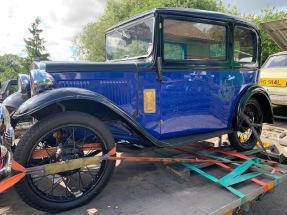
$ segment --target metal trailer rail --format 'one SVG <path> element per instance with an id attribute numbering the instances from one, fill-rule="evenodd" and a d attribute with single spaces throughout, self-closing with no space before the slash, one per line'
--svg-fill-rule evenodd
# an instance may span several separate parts
<path id="1" fill-rule="evenodd" d="M 271 174 L 263 170 L 264 173 L 256 177 L 260 182 L 265 183 L 265 188 L 261 183 L 256 183 L 252 180 L 247 178 L 241 182 L 228 186 L 235 190 L 233 193 L 221 184 L 213 181 L 209 177 L 210 175 L 215 178 L 220 179 L 226 177 L 232 170 L 224 168 L 219 165 L 207 163 L 196 163 L 192 164 L 180 163 L 167 163 L 165 168 L 169 171 L 184 179 L 194 182 L 194 188 L 196 192 L 190 202 L 190 206 L 203 214 L 228 215 L 237 213 L 241 211 L 247 211 L 252 203 L 266 194 L 270 190 L 287 179 L 287 166 L 285 165 L 279 164 L 274 167 L 281 171 L 281 173 L 275 173 L 271 171 Z M 210 146 L 202 147 L 202 145 L 207 145 L 203 143 L 192 145 L 177 149 L 163 149 L 154 151 L 156 154 L 167 157 L 185 157 L 193 158 L 198 157 L 195 155 L 204 155 L 205 157 L 221 159 L 223 161 L 231 161 L 234 159 L 239 160 L 238 156 L 233 156 L 221 153 L 219 149 L 212 150 Z M 261 149 L 257 148 L 245 153 L 249 155 L 249 159 L 262 156 Z M 242 160 L 237 164 L 235 160 L 234 163 L 222 163 L 234 169 L 235 168 L 241 166 Z M 245 177 L 245 173 L 250 173 L 250 168 L 247 169 L 237 176 L 241 177 Z M 200 175 L 195 171 L 194 167 L 203 171 Z M 230 181 L 237 180 L 238 178 L 234 177 L 233 179 L 231 176 Z M 240 197 L 236 194 L 237 192 L 245 195 Z M 231 148 L 225 151 L 234 152 Z M 244 157 L 247 156 L 242 153 L 239 153 Z"/>
<path id="2" fill-rule="evenodd" d="M 284 116 L 274 115 L 274 118 L 281 119 L 287 119 L 287 116 Z"/>

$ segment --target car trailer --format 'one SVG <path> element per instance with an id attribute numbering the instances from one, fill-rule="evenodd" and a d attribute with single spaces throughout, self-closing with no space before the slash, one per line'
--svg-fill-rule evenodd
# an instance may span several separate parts
<path id="1" fill-rule="evenodd" d="M 46 175 L 69 171 L 86 166 L 101 162 L 103 160 L 116 160 L 138 162 L 165 162 L 166 169 L 181 176 L 188 176 L 191 180 L 196 182 L 197 191 L 196 196 L 189 204 L 198 210 L 203 214 L 211 214 L 228 215 L 237 213 L 248 210 L 251 204 L 255 201 L 259 199 L 270 190 L 287 179 L 287 166 L 271 160 L 268 153 L 273 146 L 268 143 L 263 143 L 255 130 L 255 135 L 258 141 L 257 145 L 254 149 L 241 153 L 237 152 L 231 147 L 227 148 L 222 145 L 222 137 L 219 137 L 218 147 L 214 147 L 216 143 L 208 141 L 202 141 L 185 145 L 181 147 L 157 149 L 151 151 L 156 156 L 148 157 L 115 157 L 116 152 L 116 146 L 106 154 L 99 157 L 78 158 L 40 166 L 25 168 L 12 159 L 11 168 L 19 173 L 0 182 L 0 193 L 12 186 L 23 178 L 29 174 L 38 174 Z M 32 157 L 45 156 L 46 150 L 38 150 L 33 153 Z M 256 126 L 245 119 L 252 130 Z M 262 155 L 268 159 L 262 159 Z"/>
<path id="2" fill-rule="evenodd" d="M 259 199 L 270 190 L 287 179 L 287 166 L 273 162 L 268 160 L 262 159 L 262 149 L 258 146 L 251 150 L 243 153 L 239 153 L 229 146 L 220 148 L 211 146 L 215 143 L 207 141 L 196 142 L 183 147 L 168 149 L 156 149 L 152 151 L 153 157 L 110 157 L 106 155 L 101 159 L 113 159 L 125 161 L 131 161 L 164 162 L 167 170 L 185 179 L 194 181 L 194 185 L 196 189 L 196 198 L 190 201 L 190 205 L 198 210 L 203 214 L 235 214 L 243 210 L 248 210 L 250 206 L 254 201 Z M 12 162 L 12 168 L 16 169 L 22 173 L 14 176 L 17 180 L 27 174 L 32 174 L 41 172 L 44 174 L 50 174 L 59 171 L 66 171 L 77 167 L 82 164 L 78 161 L 76 165 L 73 159 L 69 165 L 46 165 L 42 168 L 23 168 Z M 83 160 L 86 166 L 88 162 L 96 163 L 96 160 L 89 161 L 88 159 Z M 2 190 L 6 185 L 1 182 L 0 189 Z M 110 156 L 116 152 L 111 151 Z M 8 178 L 10 184 L 11 178 Z M 268 149 L 273 146 L 269 146 Z"/>

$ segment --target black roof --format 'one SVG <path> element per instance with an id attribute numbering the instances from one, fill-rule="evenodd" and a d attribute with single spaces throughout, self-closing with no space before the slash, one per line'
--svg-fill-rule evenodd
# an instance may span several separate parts
<path id="1" fill-rule="evenodd" d="M 180 15 L 193 17 L 202 18 L 211 18 L 215 20 L 229 22 L 238 22 L 244 24 L 248 26 L 252 26 L 254 28 L 258 30 L 258 28 L 255 24 L 250 21 L 245 19 L 238 16 L 218 12 L 203 10 L 194 9 L 186 8 L 156 8 L 154 9 L 153 9 L 133 17 L 129 19 L 112 26 L 106 30 L 106 32 L 110 31 L 119 27 L 125 24 L 143 17 L 148 16 L 154 14 L 163 14 Z"/>

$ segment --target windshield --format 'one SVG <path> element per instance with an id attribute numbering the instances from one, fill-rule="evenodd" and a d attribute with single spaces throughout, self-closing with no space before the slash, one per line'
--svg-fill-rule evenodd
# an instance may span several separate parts
<path id="1" fill-rule="evenodd" d="M 287 55 L 276 55 L 278 56 L 273 56 L 268 59 L 263 66 L 263 68 L 267 68 L 280 67 L 287 67 Z"/>
<path id="2" fill-rule="evenodd" d="M 113 31 L 106 36 L 106 44 L 107 60 L 114 60 L 130 58 L 145 57 L 149 56 L 152 50 L 154 22 L 154 18 L 149 18 L 139 22 L 133 23 Z"/>

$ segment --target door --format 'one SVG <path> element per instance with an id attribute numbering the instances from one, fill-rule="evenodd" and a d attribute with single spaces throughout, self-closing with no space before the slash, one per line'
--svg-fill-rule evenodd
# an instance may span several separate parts
<path id="1" fill-rule="evenodd" d="M 163 20 L 163 79 L 161 83 L 161 135 L 164 138 L 214 131 L 228 128 L 230 125 L 233 109 L 236 103 L 237 99 L 245 84 L 245 80 L 251 83 L 255 83 L 255 73 L 251 75 L 250 71 L 232 70 L 231 66 L 233 61 L 229 55 L 230 33 L 230 29 L 228 25 L 223 23 L 207 21 L 199 22 L 193 19 L 183 19 L 179 17 L 165 17 Z M 244 77 L 247 73 L 249 80 Z"/>

